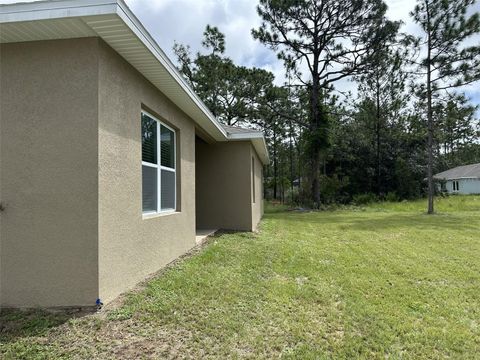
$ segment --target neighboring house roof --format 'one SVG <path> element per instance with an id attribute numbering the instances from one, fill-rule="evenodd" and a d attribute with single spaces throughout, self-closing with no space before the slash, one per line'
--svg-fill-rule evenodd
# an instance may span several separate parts
<path id="1" fill-rule="evenodd" d="M 226 141 L 233 140 L 205 105 L 189 86 L 183 77 L 152 37 L 128 7 L 123 0 L 51 0 L 26 3 L 0 5 L 0 43 L 4 43 L 88 37 L 100 37 L 151 82 L 175 104 L 194 120 L 197 124 L 201 128 L 216 141 Z M 265 147 L 257 150 L 263 162 L 268 164 L 268 151 Z M 251 139 L 254 146 L 258 135 Z"/>
<path id="2" fill-rule="evenodd" d="M 467 178 L 471 179 L 476 178 L 480 179 L 480 163 L 476 163 L 478 164 L 473 164 L 469 165 L 461 166 L 433 175 L 435 179 L 451 180 Z"/>

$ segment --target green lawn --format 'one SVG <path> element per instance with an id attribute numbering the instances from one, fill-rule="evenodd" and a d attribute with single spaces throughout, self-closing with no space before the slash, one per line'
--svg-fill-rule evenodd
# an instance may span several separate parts
<path id="1" fill-rule="evenodd" d="M 426 358 L 478 359 L 480 352 L 480 196 L 442 198 L 437 202 L 438 214 L 430 217 L 424 214 L 425 201 L 396 204 L 377 204 L 366 207 L 326 212 L 306 212 L 284 211 L 282 207 L 270 208 L 258 234 L 225 234 L 214 237 L 202 251 L 167 270 L 139 291 L 129 294 L 123 304 L 99 314 L 79 318 L 63 315 L 5 313 L 1 315 L 0 358 L 129 358 L 260 358 L 313 359 L 390 358 L 395 359 Z"/>

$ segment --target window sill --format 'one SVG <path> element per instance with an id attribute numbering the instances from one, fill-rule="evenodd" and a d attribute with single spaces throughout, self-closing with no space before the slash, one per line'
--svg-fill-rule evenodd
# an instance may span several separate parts
<path id="1" fill-rule="evenodd" d="M 177 211 L 165 211 L 167 212 L 155 213 L 150 213 L 142 214 L 142 219 L 145 220 L 152 219 L 156 218 L 169 216 L 181 214 L 181 212 Z"/>

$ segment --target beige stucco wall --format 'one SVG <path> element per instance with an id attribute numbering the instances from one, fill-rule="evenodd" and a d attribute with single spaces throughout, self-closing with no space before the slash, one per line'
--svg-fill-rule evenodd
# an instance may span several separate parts
<path id="1" fill-rule="evenodd" d="M 252 145 L 247 141 L 209 144 L 197 138 L 196 143 L 196 154 L 197 190 L 196 194 L 197 212 L 197 227 L 201 229 L 220 229 L 252 231 L 254 227 L 252 217 L 252 192 L 251 167 Z"/>
<path id="2" fill-rule="evenodd" d="M 260 221 L 264 214 L 263 188 L 263 165 L 260 159 L 253 146 L 250 146 L 250 155 L 253 160 L 253 165 L 255 168 L 253 172 L 254 176 L 254 179 L 252 183 L 252 187 L 255 186 L 255 191 L 254 193 L 252 190 L 252 199 L 255 192 L 255 195 L 255 200 L 252 204 L 252 229 L 256 229 Z"/>
<path id="3" fill-rule="evenodd" d="M 6 204 L 6 211 L 1 213 L 0 244 L 0 280 L 1 284 L 0 305 L 17 307 L 77 305 L 82 306 L 94 304 L 98 294 L 97 242 L 98 236 L 97 145 L 98 131 L 97 116 L 98 112 L 97 69 L 98 61 L 96 39 L 32 42 L 0 45 L 0 85 L 1 89 L 0 106 L 0 200 Z"/>
<path id="4" fill-rule="evenodd" d="M 0 199 L 8 209 L 0 214 L 0 306 L 24 307 L 91 306 L 99 296 L 106 303 L 195 246 L 196 210 L 195 127 L 193 121 L 101 40 L 94 38 L 0 45 Z M 263 212 L 261 197 L 261 165 L 249 141 L 197 146 L 199 177 L 200 190 L 197 194 L 200 218 L 206 227 L 253 231 Z M 147 218 L 142 217 L 142 188 L 140 112 L 143 108 L 177 130 L 178 213 Z M 251 156 L 256 160 L 256 203 L 252 204 Z"/>
<path id="5" fill-rule="evenodd" d="M 193 121 L 181 111 L 107 45 L 102 43 L 100 48 L 99 77 L 99 256 L 100 298 L 105 301 L 111 300 L 120 293 L 132 287 L 138 282 L 184 253 L 195 245 L 195 131 Z M 177 192 L 180 212 L 174 214 L 142 219 L 141 122 L 141 113 L 142 107 L 176 129 L 179 146 L 177 150 L 177 176 L 181 190 Z"/>

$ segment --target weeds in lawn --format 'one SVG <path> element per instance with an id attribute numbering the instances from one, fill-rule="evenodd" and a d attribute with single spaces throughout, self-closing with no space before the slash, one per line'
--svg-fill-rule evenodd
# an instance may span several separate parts
<path id="1" fill-rule="evenodd" d="M 284 207 L 270 207 L 258 234 L 229 233 L 215 237 L 196 255 L 182 260 L 125 297 L 119 306 L 109 307 L 101 313 L 80 318 L 42 313 L 1 313 L 0 354 L 5 358 L 83 358 L 93 359 L 158 357 L 163 358 L 282 358 L 293 359 L 349 358 L 477 358 L 480 346 L 480 196 L 442 198 L 437 201 L 438 215 L 425 216 L 425 202 L 382 203 L 359 207 L 317 212 L 291 211 Z"/>

